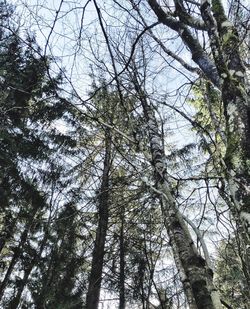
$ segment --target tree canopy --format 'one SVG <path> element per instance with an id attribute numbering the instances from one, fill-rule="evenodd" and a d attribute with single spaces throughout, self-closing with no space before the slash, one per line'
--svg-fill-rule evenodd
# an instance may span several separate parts
<path id="1" fill-rule="evenodd" d="M 37 0 L 0 1 L 0 201 L 0 308 L 69 309 L 133 308 L 150 309 L 216 309 L 231 308 L 248 309 L 250 301 L 250 120 L 249 87 L 250 9 L 245 0 L 206 0 L 201 2 L 190 0 L 106 0 L 101 2 L 94 0 L 77 1 L 59 0 L 49 2 Z"/>

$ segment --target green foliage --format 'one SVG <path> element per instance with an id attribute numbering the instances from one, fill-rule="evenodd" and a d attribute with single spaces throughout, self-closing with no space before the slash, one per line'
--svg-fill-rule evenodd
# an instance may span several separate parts
<path id="1" fill-rule="evenodd" d="M 62 74 L 52 74 L 53 58 L 44 55 L 32 34 L 20 35 L 16 26 L 14 8 L 0 0 L 0 180 L 1 209 L 0 214 L 0 244 L 1 262 L 0 307 L 15 309 L 19 308 L 76 309 L 84 308 L 98 220 L 101 215 L 100 201 L 104 195 L 100 190 L 101 177 L 105 163 L 105 137 L 109 138 L 111 156 L 107 174 L 109 179 L 105 191 L 108 202 L 108 228 L 105 246 L 103 272 L 97 275 L 102 279 L 102 290 L 117 298 L 123 294 L 127 306 L 149 308 L 151 301 L 162 304 L 154 308 L 186 308 L 186 301 L 182 289 L 180 275 L 172 264 L 173 256 L 170 251 L 174 239 L 169 243 L 168 230 L 170 226 L 166 220 L 171 212 L 176 213 L 176 209 L 190 216 L 206 240 L 210 227 L 216 219 L 222 223 L 228 219 L 228 212 L 218 198 L 218 187 L 222 191 L 226 188 L 220 159 L 234 152 L 235 140 L 228 144 L 224 111 L 219 91 L 208 82 L 201 79 L 193 85 L 191 96 L 187 100 L 195 111 L 191 122 L 200 139 L 198 148 L 196 143 L 185 144 L 182 148 L 170 147 L 164 139 L 163 133 L 173 123 L 175 114 L 167 115 L 166 105 L 158 109 L 158 102 L 163 102 L 167 96 L 172 103 L 171 93 L 161 96 L 163 88 L 158 90 L 155 70 L 151 70 L 147 81 L 147 65 L 151 60 L 143 45 L 139 61 L 141 76 L 135 83 L 138 52 L 137 47 L 146 39 L 151 52 L 163 58 L 156 45 L 152 48 L 150 41 L 152 37 L 143 32 L 135 42 L 132 58 L 118 57 L 123 45 L 115 45 L 115 38 L 110 41 L 110 48 L 118 47 L 111 60 L 123 61 L 117 67 L 116 82 L 124 77 L 119 89 L 105 81 L 100 81 L 100 88 L 94 85 L 89 100 L 77 102 L 61 96 L 64 83 Z M 216 279 L 222 296 L 230 305 L 243 309 L 247 302 L 246 283 L 241 270 L 240 260 L 235 241 L 229 241 L 221 246 L 217 263 Z M 167 182 L 171 183 L 170 202 L 163 211 L 156 191 L 158 183 L 154 179 L 148 126 L 141 96 L 151 104 L 156 116 L 156 136 L 162 137 L 162 152 L 166 151 L 167 172 L 161 154 L 157 156 Z M 132 27 L 134 34 L 126 36 L 127 43 L 142 26 L 144 22 L 138 27 Z M 234 38 L 229 36 L 224 43 L 225 49 Z M 116 28 L 106 23 L 109 28 L 108 35 Z M 98 61 L 100 68 L 107 59 Z M 226 191 L 229 203 L 232 196 Z M 189 33 L 179 31 L 181 37 Z M 56 13 L 60 22 L 60 9 Z M 177 10 L 170 18 L 176 18 Z M 195 231 L 190 234 L 196 240 Z M 180 26 L 185 21 L 177 20 Z M 160 62 L 157 71 L 163 66 Z M 200 253 L 198 240 L 197 247 Z"/>
<path id="2" fill-rule="evenodd" d="M 218 254 L 219 254 L 218 258 L 216 262 L 216 266 L 215 281 L 217 285 L 222 298 L 234 308 L 244 309 L 248 309 L 248 302 L 247 297 L 248 287 L 242 270 L 242 266 L 240 257 L 240 253 L 237 248 L 237 242 L 236 237 L 227 241 L 223 242 L 220 246 Z"/>
<path id="3" fill-rule="evenodd" d="M 210 82 L 200 80 L 199 84 L 192 86 L 192 93 L 193 93 L 192 97 L 187 100 L 193 106 L 194 106 L 197 111 L 195 115 L 195 120 L 205 129 L 209 132 L 213 132 L 217 130 L 216 126 L 219 125 L 224 126 L 223 117 L 223 108 L 219 92 L 212 86 Z M 214 120 L 217 120 L 218 124 L 216 124 Z"/>
<path id="4" fill-rule="evenodd" d="M 34 303 L 37 308 L 43 304 L 46 304 L 46 308 L 51 309 L 58 308 L 71 309 L 81 307 L 82 301 L 81 297 L 82 291 L 76 286 L 77 278 L 83 260 L 78 257 L 76 252 L 77 246 L 77 240 L 76 235 L 78 231 L 78 227 L 77 218 L 78 218 L 77 209 L 73 204 L 67 204 L 60 208 L 62 209 L 51 227 L 52 234 L 50 235 L 48 240 L 50 244 L 47 248 L 51 251 L 38 263 L 36 273 L 40 280 L 36 280 L 33 273 L 33 280 L 30 281 L 29 286 L 33 299 Z"/>
<path id="5" fill-rule="evenodd" d="M 0 243 L 1 261 L 3 268 L 3 278 L 5 285 L 0 286 L 2 294 L 7 287 L 11 292 L 4 294 L 1 304 L 15 308 L 19 302 L 24 288 L 28 285 L 35 286 L 41 281 L 41 277 L 33 278 L 32 271 L 35 265 L 39 266 L 41 255 L 45 247 L 49 252 L 54 244 L 48 231 L 47 222 L 52 213 L 54 195 L 57 195 L 57 199 L 62 199 L 61 193 L 67 189 L 67 200 L 77 202 L 78 197 L 68 176 L 70 166 L 62 160 L 62 155 L 68 155 L 75 152 L 76 142 L 70 135 L 61 133 L 55 129 L 57 120 L 64 120 L 64 114 L 69 118 L 74 118 L 74 111 L 70 108 L 67 100 L 59 98 L 59 86 L 62 82 L 61 75 L 51 77 L 49 73 L 50 59 L 41 55 L 40 49 L 32 35 L 27 34 L 26 38 L 20 38 L 19 34 L 9 19 L 15 21 L 14 9 L 2 1 L 0 5 L 0 37 L 1 41 L 0 52 L 0 119 L 1 123 L 0 134 L 0 180 L 1 208 L 0 212 L 1 222 L 1 239 Z M 79 292 L 71 291 L 74 287 L 74 277 L 78 263 L 73 255 L 75 239 L 71 239 L 69 235 L 54 229 L 54 233 L 62 234 L 59 238 L 69 237 L 64 246 L 53 257 L 58 264 L 53 264 L 52 273 L 62 275 L 61 280 L 57 280 L 56 287 L 61 289 L 62 304 L 67 297 L 73 305 L 76 299 L 78 305 L 80 301 Z M 70 205 L 60 219 L 65 225 L 57 225 L 57 229 L 68 226 L 68 232 L 71 227 L 65 223 L 73 223 L 72 207 Z M 63 219 L 71 208 L 72 221 Z M 53 296 L 58 304 L 58 297 L 54 289 Z M 63 148 L 60 159 L 58 151 Z M 50 306 L 55 309 L 55 302 Z M 66 308 L 79 308 L 72 306 Z M 73 232 L 72 237 L 76 237 Z"/>

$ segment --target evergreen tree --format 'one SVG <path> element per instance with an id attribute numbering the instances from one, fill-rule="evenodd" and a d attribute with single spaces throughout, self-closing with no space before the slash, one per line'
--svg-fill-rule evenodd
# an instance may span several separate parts
<path id="1" fill-rule="evenodd" d="M 219 248 L 218 255 L 216 262 L 216 277 L 215 281 L 219 288 L 221 295 L 222 299 L 233 308 L 237 308 L 248 309 L 248 287 L 244 273 L 242 270 L 242 265 L 241 261 L 240 254 L 237 249 L 237 238 L 232 238 L 222 242 Z"/>
<path id="2" fill-rule="evenodd" d="M 20 37 L 18 31 L 10 21 L 15 18 L 12 7 L 8 6 L 5 2 L 0 2 L 1 19 L 0 32 L 1 37 L 0 58 L 0 87 L 1 99 L 0 104 L 1 108 L 0 155 L 1 172 L 0 176 L 1 204 L 1 240 L 0 244 L 2 264 L 2 281 L 0 285 L 0 294 L 3 307 L 17 308 L 22 294 L 28 282 L 28 278 L 42 254 L 47 238 L 46 233 L 40 242 L 41 233 L 43 233 L 43 221 L 51 210 L 49 206 L 52 193 L 48 188 L 52 182 L 58 184 L 52 189 L 58 192 L 66 187 L 59 180 L 65 172 L 67 165 L 62 168 L 62 161 L 59 165 L 55 159 L 55 154 L 64 146 L 64 155 L 69 153 L 75 146 L 74 140 L 70 137 L 62 134 L 53 128 L 56 120 L 62 119 L 65 114 L 73 115 L 66 100 L 59 98 L 58 93 L 61 76 L 51 77 L 48 72 L 50 62 L 49 58 L 40 55 L 40 50 L 33 37 L 29 34 L 24 40 Z M 70 199 L 75 197 L 72 193 Z"/>

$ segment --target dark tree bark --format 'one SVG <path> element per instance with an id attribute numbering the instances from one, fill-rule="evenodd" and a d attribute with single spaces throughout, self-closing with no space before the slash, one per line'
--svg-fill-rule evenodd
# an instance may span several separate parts
<path id="1" fill-rule="evenodd" d="M 99 219 L 96 234 L 93 253 L 91 270 L 89 279 L 89 283 L 86 300 L 86 309 L 97 309 L 99 301 L 102 278 L 103 265 L 105 250 L 105 244 L 107 231 L 108 227 L 109 211 L 109 174 L 111 166 L 111 138 L 110 131 L 107 129 L 105 133 L 105 150 L 104 165 L 102 177 L 102 181 L 98 201 L 98 213 Z"/>
<path id="2" fill-rule="evenodd" d="M 124 209 L 122 205 L 121 216 L 121 220 L 120 235 L 119 239 L 120 251 L 120 264 L 119 283 L 119 309 L 125 309 L 125 257 L 124 238 Z"/>

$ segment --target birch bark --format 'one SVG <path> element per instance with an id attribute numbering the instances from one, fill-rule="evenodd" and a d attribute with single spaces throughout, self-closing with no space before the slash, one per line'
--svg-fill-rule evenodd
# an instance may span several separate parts
<path id="1" fill-rule="evenodd" d="M 249 88 L 247 84 L 246 71 L 241 58 L 240 49 L 241 43 L 236 29 L 228 19 L 224 11 L 221 0 L 208 0 L 202 1 L 200 6 L 201 14 L 204 25 L 199 21 L 199 29 L 203 28 L 207 32 L 212 53 L 211 58 L 203 48 L 188 27 L 197 28 L 193 25 L 194 21 L 187 13 L 181 1 L 175 1 L 176 5 L 176 10 L 175 14 L 179 17 L 179 20 L 164 10 L 157 0 L 148 0 L 149 5 L 161 23 L 179 34 L 183 42 L 191 52 L 192 58 L 198 65 L 204 74 L 212 83 L 216 87 L 221 90 L 221 96 L 223 103 L 226 126 L 225 130 L 226 144 L 226 156 L 220 158 L 225 180 L 228 184 L 226 194 L 230 195 L 231 202 L 229 206 L 237 225 L 238 232 L 241 236 L 242 242 L 242 248 L 244 252 L 243 265 L 245 276 L 250 286 L 250 263 L 249 259 L 250 253 L 250 111 Z"/>
<path id="2" fill-rule="evenodd" d="M 152 164 L 154 168 L 154 174 L 158 189 L 162 194 L 162 212 L 170 240 L 174 255 L 176 264 L 180 273 L 184 288 L 189 304 L 190 308 L 205 309 L 217 309 L 221 308 L 220 302 L 215 302 L 212 296 L 212 293 L 215 289 L 213 285 L 213 275 L 212 270 L 207 266 L 206 262 L 198 252 L 195 246 L 186 224 L 177 208 L 175 200 L 172 194 L 172 189 L 170 185 L 166 168 L 166 160 L 160 132 L 154 112 L 144 93 L 140 87 L 135 76 L 134 81 L 135 88 L 142 106 L 145 119 L 147 123 L 148 134 L 150 142 L 150 148 L 152 159 Z"/>
<path id="3" fill-rule="evenodd" d="M 228 19 L 224 11 L 223 6 L 220 0 L 213 0 L 211 5 L 209 1 L 205 1 L 201 7 L 201 11 L 203 19 L 207 27 L 210 40 L 210 45 L 213 52 L 213 58 L 221 79 L 221 88 L 222 98 L 226 123 L 225 133 L 226 139 L 226 154 L 223 159 L 224 163 L 224 174 L 228 184 L 229 194 L 232 201 L 229 206 L 237 224 L 238 234 L 240 235 L 242 244 L 243 270 L 248 283 L 250 286 L 250 262 L 249 258 L 250 254 L 250 103 L 245 69 L 241 57 L 239 48 L 241 43 L 236 29 Z"/>

